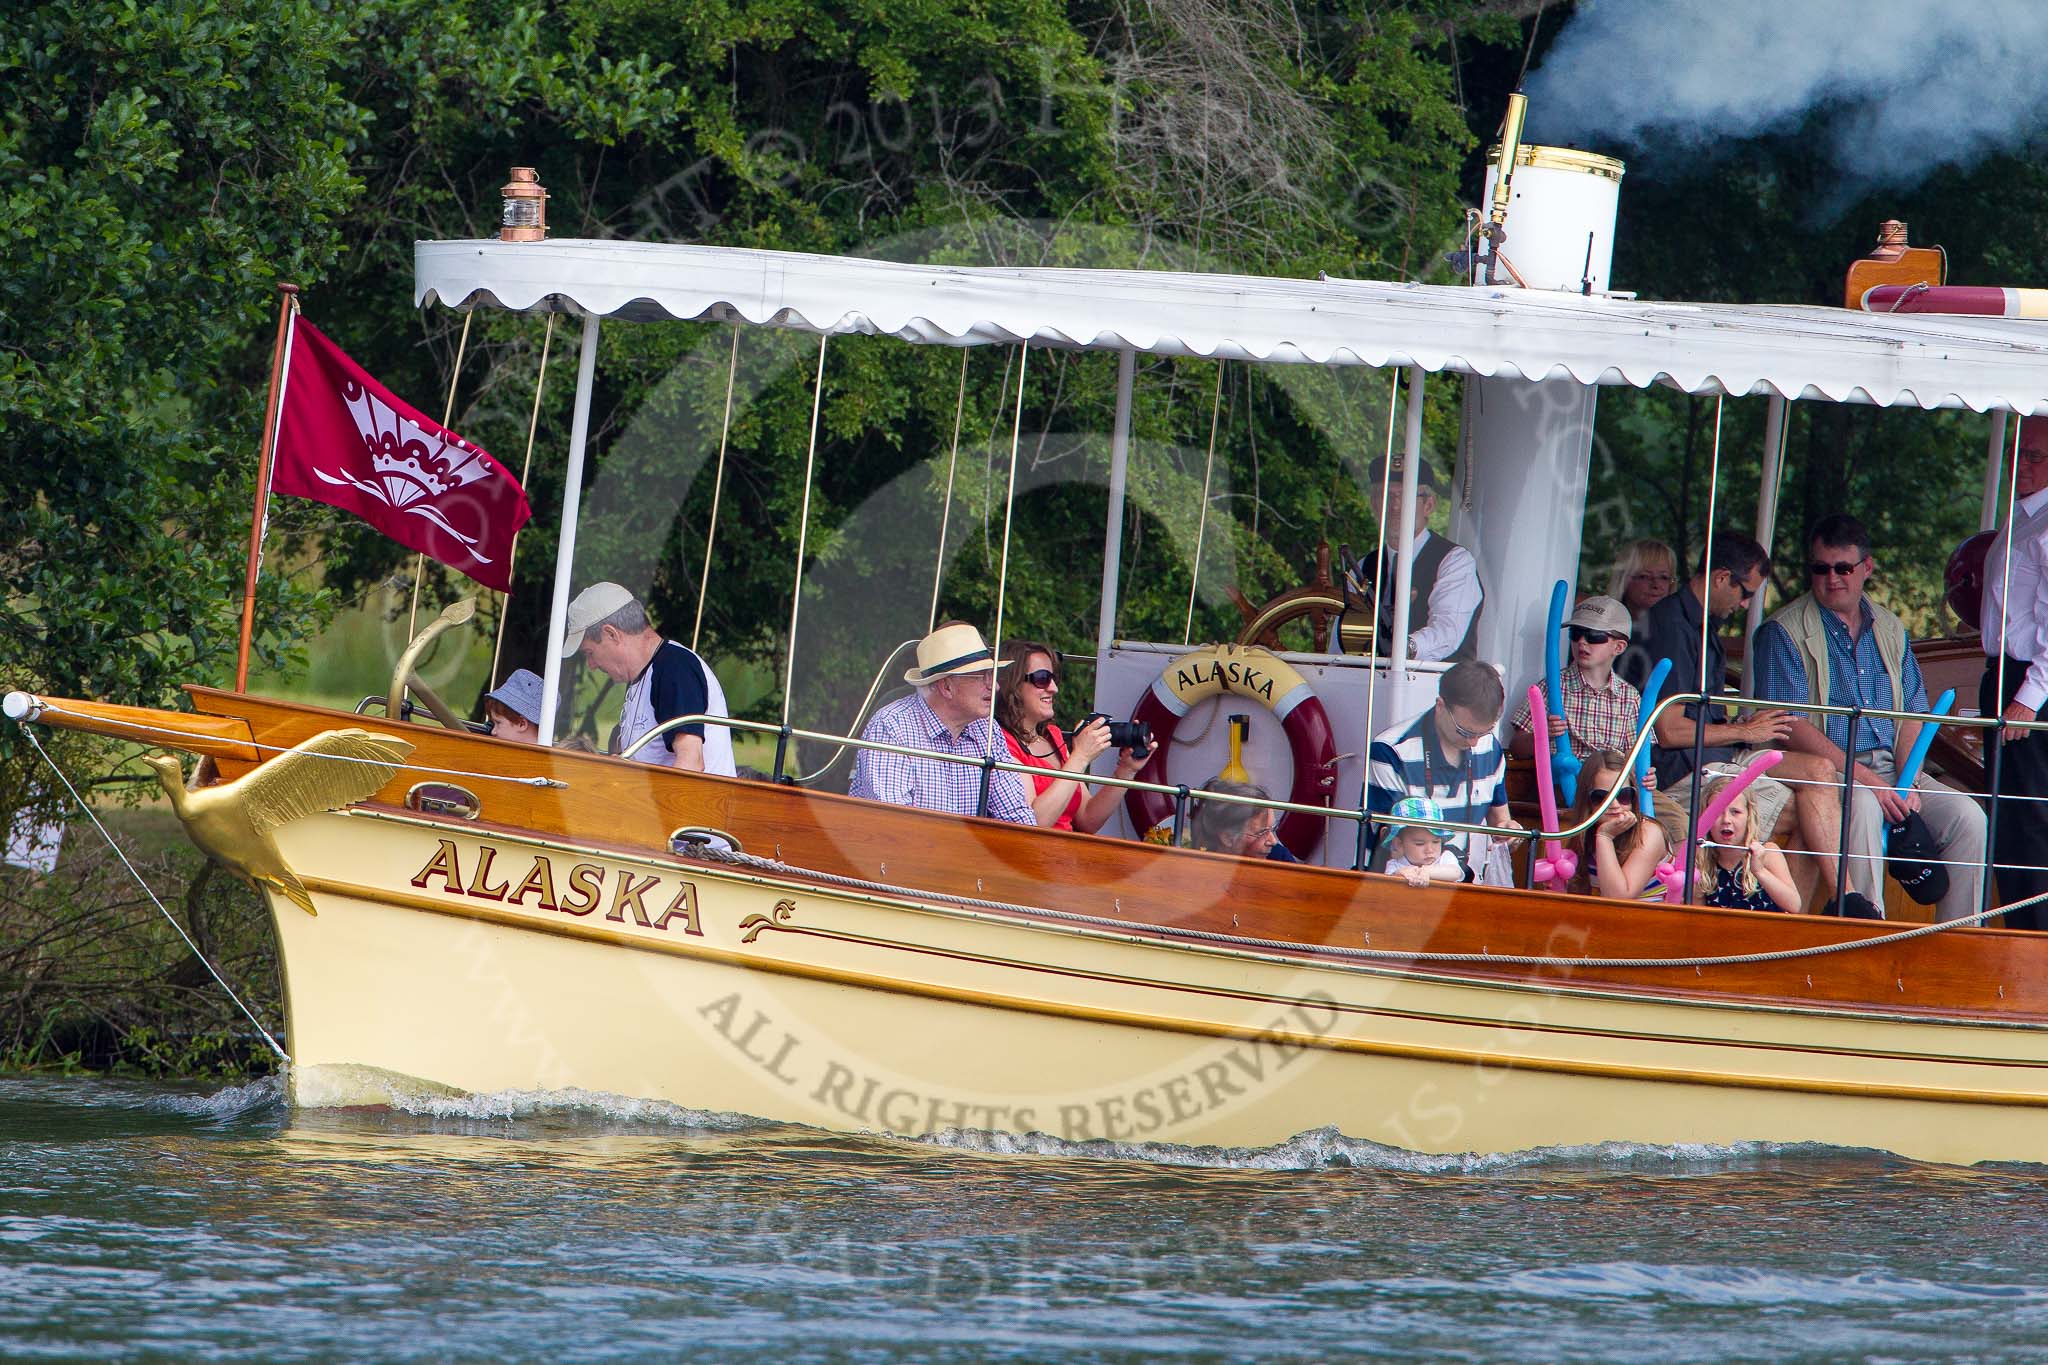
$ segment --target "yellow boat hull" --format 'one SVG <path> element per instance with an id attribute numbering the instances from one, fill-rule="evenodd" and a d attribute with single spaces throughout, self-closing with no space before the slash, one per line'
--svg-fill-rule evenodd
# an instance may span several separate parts
<path id="1" fill-rule="evenodd" d="M 1501 1151 L 1613 1141 L 1726 1144 L 1760 1140 L 1874 1147 L 1933 1161 L 2038 1160 L 2048 1155 L 2048 1030 L 2037 1026 L 1689 999 L 1575 983 L 1564 970 L 1541 982 L 1507 982 L 1157 938 L 1099 923 L 1028 921 L 955 903 L 839 888 L 708 862 L 642 858 L 556 841 L 360 809 L 302 820 L 280 831 L 280 844 L 316 900 L 318 916 L 273 897 L 284 966 L 295 1098 L 302 1104 L 360 1103 L 365 1073 L 453 1092 L 593 1091 L 836 1129 L 918 1135 L 958 1128 L 1100 1140 L 1258 1148 L 1318 1128 L 1425 1152 Z"/>

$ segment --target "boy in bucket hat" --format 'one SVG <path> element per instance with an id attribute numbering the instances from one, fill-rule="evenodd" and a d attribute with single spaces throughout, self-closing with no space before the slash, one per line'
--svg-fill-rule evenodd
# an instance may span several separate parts
<path id="1" fill-rule="evenodd" d="M 1390 813 L 1395 819 L 1413 822 L 1393 826 L 1392 852 L 1383 869 L 1388 875 L 1402 878 L 1412 886 L 1424 886 L 1433 881 L 1462 882 L 1468 879 L 1468 872 L 1453 850 L 1443 841 L 1450 831 L 1437 827 L 1444 818 L 1440 806 L 1431 798 L 1410 796 L 1397 802 Z"/>
<path id="2" fill-rule="evenodd" d="M 903 675 L 915 692 L 878 710 L 863 731 L 863 740 L 948 755 L 963 761 L 945 761 L 865 748 L 856 757 L 849 793 L 854 796 L 964 815 L 982 814 L 1018 823 L 1033 824 L 1037 821 L 1018 773 L 988 769 L 987 806 L 982 811 L 983 758 L 1008 759 L 1007 746 L 996 732 L 992 716 L 994 675 L 1001 667 L 975 626 L 948 620 L 918 642 L 915 665 Z"/>
<path id="3" fill-rule="evenodd" d="M 514 671 L 495 689 L 485 694 L 484 707 L 493 737 L 531 744 L 539 743 L 538 729 L 544 681 L 531 671 L 523 668 Z"/>

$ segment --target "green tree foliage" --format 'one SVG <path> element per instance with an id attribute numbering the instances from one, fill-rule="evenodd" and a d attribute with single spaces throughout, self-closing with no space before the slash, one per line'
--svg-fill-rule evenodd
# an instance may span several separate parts
<path id="1" fill-rule="evenodd" d="M 555 235 L 734 244 L 970 263 L 1067 264 L 1365 276 L 1422 275 L 1458 230 L 1457 174 L 1469 143 L 1437 35 L 1469 6 L 1352 3 L 1303 11 L 1263 4 L 931 0 L 913 5 L 711 5 L 646 1 L 537 11 L 473 5 L 372 8 L 362 34 L 373 127 L 351 254 L 309 302 L 365 363 L 405 393 L 439 396 L 461 346 L 454 425 L 519 465 L 544 333 L 541 319 L 479 314 L 464 345 L 456 314 L 416 311 L 402 288 L 413 238 L 490 232 L 505 166 L 533 163 L 548 186 Z M 809 528 L 798 709 L 808 722 L 843 721 L 888 647 L 925 629 L 941 520 L 949 548 L 938 610 L 993 623 L 1017 396 L 1015 351 L 983 347 L 968 357 L 965 398 L 957 354 L 843 337 L 829 344 Z M 1385 402 L 1376 378 L 1227 373 L 1219 409 L 1213 363 L 1148 361 L 1139 374 L 1123 630 L 1164 639 L 1185 628 L 1194 543 L 1204 545 L 1196 634 L 1234 631 L 1225 586 L 1261 597 L 1302 579 L 1319 536 L 1350 537 L 1369 527 L 1354 475 L 1380 442 Z M 682 635 L 695 620 L 732 342 L 726 327 L 604 326 L 578 579 L 611 575 L 647 591 L 660 619 Z M 818 351 L 814 339 L 752 331 L 743 336 L 704 630 L 707 653 L 782 675 Z M 1003 629 L 1082 646 L 1092 637 L 1115 361 L 1040 352 L 1028 360 Z M 572 386 L 573 328 L 555 330 L 529 486 L 540 515 L 522 541 L 507 659 L 533 662 L 540 646 Z M 405 565 L 388 544 L 316 512 L 327 582 L 354 592 Z M 486 28 L 498 38 L 490 66 L 455 60 Z M 1213 490 L 1208 525 L 1198 515 L 1205 473 Z"/>
<path id="2" fill-rule="evenodd" d="M 13 11 L 0 26 L 0 187 L 7 230 L 0 234 L 0 643 L 0 681 L 123 701 L 166 702 L 178 682 L 219 679 L 233 658 L 263 370 L 259 348 L 275 278 L 322 270 L 344 249 L 339 223 L 359 188 L 347 161 L 364 119 L 338 92 L 348 27 L 324 4 L 175 2 L 117 6 L 64 0 Z M 319 599 L 274 576 L 259 603 L 274 648 L 298 637 Z M 20 791 L 20 765 L 9 764 L 0 799 Z"/>

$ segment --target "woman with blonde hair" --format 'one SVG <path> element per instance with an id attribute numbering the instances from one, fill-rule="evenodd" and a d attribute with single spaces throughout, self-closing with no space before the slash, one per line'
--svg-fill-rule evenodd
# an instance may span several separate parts
<path id="1" fill-rule="evenodd" d="M 1669 544 L 1653 539 L 1638 539 L 1624 546 L 1613 566 L 1606 594 L 1622 602 L 1641 625 L 1644 614 L 1659 601 L 1676 590 L 1676 557 Z"/>
<path id="2" fill-rule="evenodd" d="M 1777 845 L 1752 836 L 1750 814 L 1750 792 L 1746 789 L 1738 793 L 1715 820 L 1697 847 L 1694 892 L 1696 903 L 1720 907 L 1798 913 L 1802 905 L 1784 854 Z M 1719 778 L 1708 786 L 1702 796 L 1704 807 L 1710 810 L 1717 795 L 1738 777 Z"/>

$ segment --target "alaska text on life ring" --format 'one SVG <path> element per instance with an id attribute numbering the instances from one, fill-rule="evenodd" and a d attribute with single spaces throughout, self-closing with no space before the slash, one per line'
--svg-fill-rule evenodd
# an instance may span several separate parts
<path id="1" fill-rule="evenodd" d="M 1172 786 L 1176 780 L 1168 775 L 1168 758 L 1175 727 L 1196 703 L 1228 691 L 1262 703 L 1282 722 L 1290 742 L 1295 776 L 1287 799 L 1299 805 L 1332 805 L 1337 763 L 1332 730 L 1326 711 L 1307 680 L 1289 665 L 1264 648 L 1225 644 L 1201 649 L 1170 662 L 1140 700 L 1131 719 L 1149 724 L 1156 744 L 1151 758 L 1136 776 L 1141 780 Z M 1287 812 L 1278 824 L 1278 839 L 1300 858 L 1311 858 L 1324 837 L 1325 820 L 1299 812 Z M 1133 790 L 1126 797 L 1127 812 L 1140 835 L 1173 815 L 1173 799 L 1162 793 Z M 1206 773 L 1193 786 L 1209 779 Z"/>

